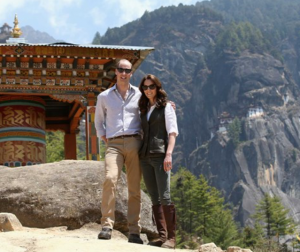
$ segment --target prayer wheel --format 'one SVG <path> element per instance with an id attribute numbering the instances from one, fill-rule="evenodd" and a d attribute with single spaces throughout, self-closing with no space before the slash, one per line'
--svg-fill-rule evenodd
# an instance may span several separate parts
<path id="1" fill-rule="evenodd" d="M 0 165 L 14 167 L 38 164 L 46 162 L 46 151 L 45 128 L 45 103 L 42 98 L 33 96 L 4 96 L 0 98 Z"/>

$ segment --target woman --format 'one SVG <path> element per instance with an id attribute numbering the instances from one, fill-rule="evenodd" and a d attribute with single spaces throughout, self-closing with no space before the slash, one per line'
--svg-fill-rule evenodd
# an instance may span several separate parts
<path id="1" fill-rule="evenodd" d="M 172 168 L 172 154 L 175 144 L 176 137 L 178 134 L 177 121 L 175 112 L 167 98 L 167 94 L 162 88 L 161 81 L 155 76 L 148 73 L 142 80 L 139 86 L 142 95 L 139 101 L 139 105 L 143 132 L 144 132 L 143 141 L 140 151 L 140 162 L 145 183 L 151 198 L 153 212 L 159 236 L 159 240 L 155 242 L 150 243 L 150 245 L 159 246 L 166 248 L 175 248 L 175 208 L 171 201 L 170 194 L 170 171 Z"/>

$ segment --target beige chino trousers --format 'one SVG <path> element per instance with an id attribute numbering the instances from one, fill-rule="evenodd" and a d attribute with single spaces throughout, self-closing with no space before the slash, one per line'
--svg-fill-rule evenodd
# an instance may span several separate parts
<path id="1" fill-rule="evenodd" d="M 128 210 L 127 215 L 129 234 L 140 234 L 141 229 L 140 222 L 141 198 L 140 181 L 141 183 L 141 171 L 139 163 L 139 157 L 138 152 L 141 145 L 141 136 L 135 136 L 133 137 L 117 138 L 108 140 L 105 158 L 105 175 L 106 177 L 103 185 L 101 211 L 102 213 L 101 223 L 102 227 L 113 228 L 115 220 L 115 211 L 116 193 L 117 183 L 121 173 L 124 164 L 125 164 L 126 170 L 128 190 Z"/>

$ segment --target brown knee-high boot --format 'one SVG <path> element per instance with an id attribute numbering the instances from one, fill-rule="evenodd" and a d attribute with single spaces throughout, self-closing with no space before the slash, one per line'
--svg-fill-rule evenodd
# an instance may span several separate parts
<path id="1" fill-rule="evenodd" d="M 161 246 L 167 239 L 167 231 L 165 219 L 163 209 L 164 208 L 160 205 L 154 205 L 152 207 L 154 218 L 159 236 L 159 239 L 155 241 L 150 242 L 149 245 L 161 247 Z"/>
<path id="2" fill-rule="evenodd" d="M 164 248 L 170 248 L 174 249 L 175 248 L 175 244 L 176 226 L 176 213 L 174 204 L 170 204 L 172 205 L 163 205 L 163 209 L 166 222 L 168 235 L 167 237 L 167 241 L 164 243 L 163 243 L 161 247 Z"/>

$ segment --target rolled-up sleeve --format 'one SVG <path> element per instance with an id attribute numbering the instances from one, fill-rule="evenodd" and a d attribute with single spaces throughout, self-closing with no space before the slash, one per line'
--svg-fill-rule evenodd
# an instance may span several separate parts
<path id="1" fill-rule="evenodd" d="M 177 119 L 175 111 L 171 105 L 172 104 L 168 103 L 167 104 L 165 108 L 165 115 L 166 129 L 168 134 L 173 133 L 177 134 L 176 135 L 176 137 L 179 133 L 178 132 Z"/>
<path id="2" fill-rule="evenodd" d="M 95 127 L 97 132 L 97 136 L 100 138 L 105 135 L 106 135 L 105 120 L 106 122 L 106 109 L 104 104 L 104 100 L 106 98 L 100 94 L 99 94 L 97 98 L 97 101 L 95 113 Z"/>

